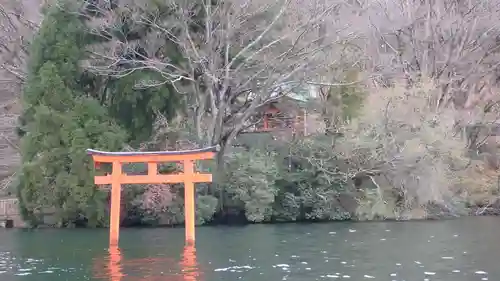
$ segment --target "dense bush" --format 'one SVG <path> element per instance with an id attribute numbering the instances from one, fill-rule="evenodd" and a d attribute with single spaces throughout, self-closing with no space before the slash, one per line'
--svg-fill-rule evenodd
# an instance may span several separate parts
<path id="1" fill-rule="evenodd" d="M 277 180 L 280 176 L 275 154 L 276 153 L 258 149 L 252 149 L 249 151 L 240 151 L 231 153 L 227 158 L 227 167 L 224 172 L 224 208 L 235 209 L 244 213 L 248 221 L 257 222 L 270 221 L 273 214 L 273 205 L 275 202 L 275 198 L 279 190 L 276 184 Z"/>
<path id="2" fill-rule="evenodd" d="M 476 167 L 484 167 L 483 161 L 473 161 L 466 157 L 466 140 L 456 130 L 456 116 L 460 113 L 450 108 L 437 108 L 436 103 L 436 88 L 432 84 L 416 85 L 410 89 L 398 86 L 384 89 L 374 89 L 368 96 L 359 116 L 343 128 L 344 137 L 334 149 L 348 161 L 350 169 L 364 178 L 371 186 L 360 199 L 361 203 L 357 211 L 357 217 L 364 219 L 383 218 L 404 219 L 432 217 L 436 215 L 462 215 L 467 213 L 466 204 L 470 193 L 490 180 L 484 177 L 476 177 L 473 184 L 463 185 Z"/>

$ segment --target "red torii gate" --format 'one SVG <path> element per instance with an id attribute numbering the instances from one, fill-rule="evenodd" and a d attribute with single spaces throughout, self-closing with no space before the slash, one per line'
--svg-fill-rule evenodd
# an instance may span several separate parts
<path id="1" fill-rule="evenodd" d="M 104 163 L 112 163 L 112 174 L 103 176 L 95 176 L 95 184 L 100 185 L 106 185 L 111 184 L 110 232 L 109 243 L 112 247 L 118 245 L 119 237 L 120 212 L 121 198 L 121 184 L 152 184 L 175 183 L 184 183 L 185 215 L 185 231 L 186 235 L 185 239 L 188 244 L 194 244 L 195 238 L 195 192 L 194 183 L 208 182 L 212 182 L 212 175 L 208 174 L 196 173 L 195 168 L 194 161 L 201 160 L 214 159 L 215 153 L 219 150 L 219 146 L 206 147 L 208 148 L 180 151 L 163 151 L 141 152 L 108 152 L 91 149 L 87 149 L 87 153 L 91 155 L 95 164 Z M 158 174 L 158 163 L 163 162 L 183 162 L 184 169 L 182 173 L 164 175 Z M 148 163 L 148 171 L 147 175 L 127 175 L 122 172 L 122 165 L 125 163 Z"/>

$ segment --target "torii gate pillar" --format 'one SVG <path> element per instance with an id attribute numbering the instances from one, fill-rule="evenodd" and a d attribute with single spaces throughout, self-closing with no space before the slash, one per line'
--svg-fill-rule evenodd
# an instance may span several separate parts
<path id="1" fill-rule="evenodd" d="M 109 242 L 112 246 L 118 245 L 121 203 L 121 184 L 147 184 L 184 183 L 185 217 L 185 239 L 188 244 L 194 244 L 195 238 L 195 191 L 194 184 L 204 182 L 212 182 L 212 175 L 199 173 L 195 172 L 195 165 L 194 161 L 201 160 L 213 159 L 220 147 L 216 146 L 200 149 L 180 151 L 127 152 L 107 152 L 90 149 L 87 149 L 87 153 L 91 155 L 96 166 L 100 163 L 112 163 L 112 171 L 111 175 L 99 176 L 95 176 L 95 184 L 100 185 L 111 185 L 110 231 Z M 181 173 L 162 175 L 158 174 L 158 163 L 162 162 L 182 162 L 185 170 Z M 125 163 L 148 163 L 148 175 L 127 175 L 122 172 L 122 165 Z"/>

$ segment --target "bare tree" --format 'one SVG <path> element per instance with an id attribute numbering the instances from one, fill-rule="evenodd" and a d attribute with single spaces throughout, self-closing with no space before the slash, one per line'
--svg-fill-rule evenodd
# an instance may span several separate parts
<path id="1" fill-rule="evenodd" d="M 0 189 L 5 189 L 10 185 L 15 175 L 11 170 L 19 164 L 19 149 L 17 145 L 17 138 L 15 132 L 17 121 L 20 111 L 19 101 L 23 83 L 26 77 L 26 63 L 28 55 L 27 45 L 30 39 L 38 27 L 38 23 L 40 19 L 39 9 L 41 1 L 33 0 L 16 1 L 12 0 L 4 0 L 0 2 L 0 157 L 2 160 L 0 163 L 0 178 L 2 178 L 0 185 Z"/>
<path id="2" fill-rule="evenodd" d="M 40 1 L 16 1 L 8 0 L 0 4 L 0 23 L 2 35 L 0 41 L 0 68 L 10 75 L 13 83 L 17 84 L 25 80 L 25 72 L 26 60 L 28 56 L 28 41 L 38 28 L 38 23 L 42 17 L 39 15 Z"/>
<path id="3" fill-rule="evenodd" d="M 164 6 L 143 5 L 142 1 L 134 1 L 127 12 L 136 29 L 146 27 L 151 31 L 142 39 L 147 43 L 143 53 L 132 47 L 138 44 L 129 40 L 115 40 L 108 52 L 94 49 L 94 59 L 100 59 L 100 64 L 94 63 L 91 69 L 102 74 L 121 76 L 140 70 L 154 70 L 162 75 L 162 81 L 146 81 L 137 86 L 150 87 L 165 83 L 173 84 L 179 93 L 183 94 L 190 107 L 186 110 L 200 138 L 204 138 L 213 144 L 220 144 L 223 152 L 230 145 L 237 134 L 250 125 L 250 118 L 265 105 L 285 95 L 304 87 L 307 83 L 321 78 L 321 73 L 336 63 L 331 57 L 341 43 L 353 37 L 345 27 L 336 25 L 331 12 L 344 6 L 342 2 L 319 0 L 310 1 L 296 0 L 255 1 L 243 0 L 221 1 L 195 1 L 173 0 Z M 182 56 L 181 62 L 174 64 L 160 52 L 167 45 L 172 45 Z M 117 50 L 135 49 L 136 56 L 132 59 L 118 55 Z M 328 32 L 320 32 L 321 28 L 328 28 Z M 117 67 L 126 63 L 128 68 Z M 105 22 L 117 22 L 111 18 Z M 112 36 L 108 33 L 102 36 Z"/>
<path id="4" fill-rule="evenodd" d="M 365 35 L 368 39 L 366 47 L 367 53 L 372 57 L 372 68 L 387 77 L 404 76 L 409 84 L 417 81 L 423 77 L 438 81 L 441 94 L 437 106 L 447 106 L 451 103 L 459 108 L 471 109 L 482 101 L 491 101 L 494 97 L 493 89 L 497 82 L 500 48 L 499 42 L 500 28 L 496 21 L 500 14 L 500 3 L 496 1 L 484 1 L 436 0 L 414 1 L 392 0 L 390 1 L 366 1 L 362 26 L 366 28 Z"/>

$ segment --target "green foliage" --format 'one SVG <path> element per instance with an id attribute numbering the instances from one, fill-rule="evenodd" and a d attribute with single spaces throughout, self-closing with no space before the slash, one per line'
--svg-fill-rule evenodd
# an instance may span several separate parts
<path id="1" fill-rule="evenodd" d="M 199 224 L 203 224 L 211 221 L 213 217 L 216 212 L 218 204 L 218 199 L 212 195 L 208 195 L 198 194 L 196 200 L 196 215 L 197 223 Z"/>
<path id="2" fill-rule="evenodd" d="M 169 119 L 174 116 L 178 110 L 180 103 L 180 99 L 170 85 L 152 86 L 141 86 L 144 82 L 161 81 L 162 77 L 158 73 L 145 71 L 136 71 L 126 76 L 118 79 L 112 78 L 108 81 L 105 94 L 107 98 L 104 103 L 108 110 L 110 115 L 125 129 L 129 132 L 129 140 L 132 145 L 149 140 L 153 133 L 153 126 L 154 122 L 157 118 L 157 112 Z"/>
<path id="3" fill-rule="evenodd" d="M 21 141 L 22 163 L 18 191 L 22 212 L 31 223 L 36 225 L 43 217 L 43 212 L 54 211 L 60 227 L 83 218 L 91 225 L 98 225 L 104 221 L 104 200 L 106 195 L 98 191 L 93 183 L 93 171 L 91 159 L 86 154 L 85 149 L 92 148 L 115 150 L 121 148 L 124 135 L 120 129 L 111 123 L 106 112 L 98 102 L 89 97 L 80 87 L 79 80 L 80 75 L 79 62 L 84 56 L 82 23 L 76 14 L 66 12 L 58 8 L 52 8 L 42 22 L 39 34 L 32 44 L 32 55 L 27 84 L 23 94 L 24 110 L 21 124 L 22 136 Z"/>
<path id="4" fill-rule="evenodd" d="M 338 168 L 343 165 L 333 150 L 332 138 L 327 136 L 316 136 L 314 137 L 299 139 L 295 142 L 288 145 L 286 150 L 286 154 L 282 156 L 288 165 L 281 172 L 283 179 L 279 182 L 280 190 L 275 208 L 275 219 L 284 221 L 291 220 L 340 220 L 349 219 L 351 215 L 349 210 L 346 209 L 339 198 L 339 195 L 344 195 L 351 196 L 351 192 L 349 182 L 346 177 Z"/>
<path id="5" fill-rule="evenodd" d="M 120 42 L 121 49 L 115 49 L 112 55 L 122 59 L 119 63 L 114 64 L 108 75 L 96 76 L 89 73 L 85 76 L 87 83 L 95 90 L 95 95 L 107 109 L 111 117 L 115 119 L 117 123 L 129 133 L 128 143 L 136 148 L 140 143 L 150 140 L 153 134 L 153 124 L 160 114 L 169 119 L 178 113 L 182 100 L 182 96 L 175 92 L 172 86 L 165 82 L 165 78 L 160 72 L 144 69 L 142 62 L 154 55 L 167 58 L 172 65 L 179 65 L 183 58 L 175 45 L 170 42 L 170 38 L 161 38 L 156 33 L 153 43 L 151 36 L 151 28 L 147 25 L 138 23 L 137 19 L 142 17 L 147 18 L 152 12 L 155 16 L 164 17 L 169 17 L 168 6 L 164 7 L 154 2 L 143 6 L 139 3 L 133 6 L 122 6 L 109 11 L 113 20 L 103 27 L 103 33 L 96 36 L 87 35 L 87 44 L 105 44 L 112 45 Z M 95 19 L 91 13 L 91 21 Z M 98 65 L 100 62 L 92 62 Z M 108 64 L 107 60 L 104 65 Z M 112 75 L 116 73 L 120 75 Z"/>
<path id="6" fill-rule="evenodd" d="M 358 113 L 363 103 L 363 99 L 364 93 L 360 89 L 358 85 L 345 85 L 340 87 L 339 91 L 342 104 L 342 111 L 343 113 L 342 118 L 345 120 L 349 120 L 355 117 Z"/>
<path id="7" fill-rule="evenodd" d="M 342 79 L 345 84 L 338 86 L 324 88 L 322 92 L 325 94 L 326 101 L 322 106 L 322 116 L 325 120 L 327 127 L 338 126 L 346 121 L 355 118 L 358 114 L 363 105 L 366 94 L 357 82 L 358 80 L 359 70 L 353 69 L 344 70 Z"/>
<path id="8" fill-rule="evenodd" d="M 41 104 L 54 104 L 59 111 L 63 111 L 71 99 L 71 93 L 68 93 L 66 87 L 73 88 L 77 87 L 78 81 L 78 63 L 84 57 L 84 52 L 80 49 L 84 42 L 83 23 L 76 18 L 76 16 L 69 13 L 64 13 L 52 8 L 46 16 L 39 31 L 38 36 L 33 40 L 30 53 L 29 72 L 28 78 L 23 95 L 24 111 L 20 119 L 20 127 L 18 131 L 19 135 L 23 136 L 25 132 L 24 125 L 32 121 L 35 113 L 35 107 Z M 65 74 L 55 77 L 50 76 L 56 67 L 56 73 L 61 73 Z"/>
<path id="9" fill-rule="evenodd" d="M 244 212 L 248 220 L 253 222 L 274 221 L 321 220 L 342 220 L 351 218 L 350 210 L 344 208 L 338 198 L 338 194 L 349 194 L 348 183 L 342 174 L 329 173 L 336 170 L 337 163 L 327 143 L 319 138 L 313 139 L 304 139 L 292 144 L 274 144 L 274 153 L 268 150 L 250 149 L 250 151 L 243 151 L 233 152 L 228 157 L 224 180 L 225 199 L 226 208 L 232 208 Z M 314 161 L 322 162 L 322 166 L 318 166 Z"/>
<path id="10" fill-rule="evenodd" d="M 235 152 L 229 155 L 227 165 L 230 168 L 225 170 L 225 179 L 224 186 L 226 207 L 239 209 L 244 211 L 248 220 L 254 222 L 270 221 L 273 213 L 272 207 L 278 190 L 275 183 L 279 176 L 279 172 L 278 167 L 274 153 L 270 153 L 262 150 L 252 150 L 248 152 Z"/>
<path id="11" fill-rule="evenodd" d="M 63 78 L 65 83 L 69 86 L 75 86 L 77 82 L 75 79 L 80 73 L 78 66 L 79 61 L 84 57 L 84 53 L 81 47 L 86 43 L 86 33 L 84 33 L 84 23 L 74 14 L 61 11 L 66 8 L 71 9 L 69 4 L 61 3 L 61 8 L 56 7 L 50 8 L 44 19 L 41 27 L 36 38 L 32 41 L 33 46 L 30 51 L 29 73 L 33 75 L 40 72 L 40 68 L 43 67 L 45 62 L 52 61 L 56 62 L 60 72 L 66 74 Z"/>
<path id="12" fill-rule="evenodd" d="M 361 198 L 360 203 L 356 210 L 356 216 L 358 220 L 375 220 L 394 219 L 399 217 L 399 213 L 396 204 L 394 196 L 392 196 L 385 194 L 381 190 L 377 189 L 371 190 L 365 190 Z"/>

